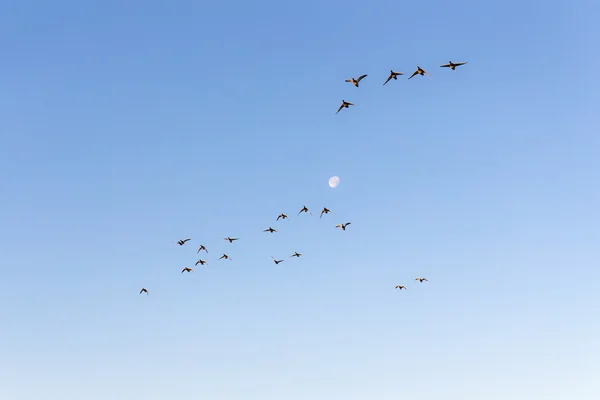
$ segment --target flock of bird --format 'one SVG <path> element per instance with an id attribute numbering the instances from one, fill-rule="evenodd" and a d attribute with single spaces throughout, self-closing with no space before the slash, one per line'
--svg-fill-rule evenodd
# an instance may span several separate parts
<path id="1" fill-rule="evenodd" d="M 439 67 L 448 68 L 454 70 L 458 67 L 468 63 L 466 62 L 455 62 L 449 61 L 449 63 L 441 65 Z M 363 74 L 357 78 L 350 78 L 345 80 L 345 82 L 351 83 L 358 88 L 360 81 L 367 77 L 367 74 Z M 385 86 L 391 79 L 397 80 L 399 75 L 404 75 L 404 72 L 398 72 L 391 70 L 389 75 L 383 84 Z M 408 79 L 410 79 L 417 75 L 425 76 L 423 75 L 431 76 L 428 72 L 419 66 L 417 68 Z M 348 101 L 342 100 L 342 103 L 337 110 L 336 114 L 340 112 L 344 108 L 349 108 L 349 106 L 354 106 L 356 105 Z"/>

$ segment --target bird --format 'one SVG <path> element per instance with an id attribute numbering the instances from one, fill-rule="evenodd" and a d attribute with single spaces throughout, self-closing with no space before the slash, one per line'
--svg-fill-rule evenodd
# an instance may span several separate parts
<path id="1" fill-rule="evenodd" d="M 272 255 L 272 258 L 275 264 L 277 265 L 285 260 L 276 260 Z"/>
<path id="2" fill-rule="evenodd" d="M 327 214 L 331 212 L 332 211 L 327 208 L 325 206 L 324 208 L 321 212 L 320 217 L 321 219 L 323 214 Z"/>
<path id="3" fill-rule="evenodd" d="M 227 237 L 225 238 L 224 239 L 224 240 L 229 241 L 231 243 L 236 240 L 239 240 L 239 238 L 233 238 Z"/>
<path id="4" fill-rule="evenodd" d="M 311 214 L 312 216 L 312 212 L 304 205 L 302 209 L 301 209 L 297 215 L 298 215 L 303 212 L 307 212 Z"/>
<path id="5" fill-rule="evenodd" d="M 421 75 L 428 74 L 426 75 L 430 76 L 430 74 L 419 66 L 417 66 L 417 70 L 407 79 L 410 79 L 416 75 Z"/>
<path id="6" fill-rule="evenodd" d="M 196 266 L 199 264 L 203 265 L 207 264 L 207 261 L 200 259 L 195 263 L 195 267 Z"/>
<path id="7" fill-rule="evenodd" d="M 344 100 L 342 100 L 342 103 L 338 109 L 336 113 L 336 114 L 339 113 L 342 108 L 349 108 L 350 105 L 354 106 L 354 104 L 350 102 L 348 102 Z"/>
<path id="8" fill-rule="evenodd" d="M 288 218 L 288 216 L 286 214 L 282 213 L 277 217 L 277 222 L 280 218 L 283 219 L 284 219 L 284 220 Z"/>
<path id="9" fill-rule="evenodd" d="M 270 227 L 269 228 L 264 230 L 263 232 L 268 232 L 273 233 L 278 231 Z"/>
<path id="10" fill-rule="evenodd" d="M 359 87 L 359 83 L 363 78 L 367 77 L 367 74 L 365 74 L 360 76 L 356 79 L 354 78 L 346 79 L 345 82 L 349 82 L 353 84 L 355 87 Z"/>
<path id="11" fill-rule="evenodd" d="M 188 239 L 182 240 L 178 240 L 177 243 L 178 244 L 181 246 L 183 246 L 187 241 L 191 240 L 189 237 Z"/>
<path id="12" fill-rule="evenodd" d="M 345 231 L 346 230 L 346 226 L 350 225 L 351 223 L 349 222 L 344 223 L 346 224 L 337 224 L 336 227 L 337 229 L 338 227 Z"/>
<path id="13" fill-rule="evenodd" d="M 148 290 L 144 288 L 142 288 L 139 293 L 140 294 L 144 293 L 145 292 L 148 296 Z"/>
<path id="14" fill-rule="evenodd" d="M 219 259 L 219 260 L 222 259 L 227 259 L 231 260 L 231 259 L 228 255 L 224 253 Z"/>
<path id="15" fill-rule="evenodd" d="M 418 281 L 421 283 L 424 281 L 428 281 L 428 279 L 424 278 L 423 278 L 418 277 L 414 279 Z"/>
<path id="16" fill-rule="evenodd" d="M 453 70 L 457 67 L 469 63 L 467 62 L 460 62 L 454 63 L 451 61 L 450 60 L 448 64 L 444 64 L 439 67 L 448 67 Z"/>
<path id="17" fill-rule="evenodd" d="M 300 258 L 298 257 L 302 256 L 302 254 L 297 252 L 293 252 L 295 253 L 289 258 L 294 257 Z"/>
<path id="18" fill-rule="evenodd" d="M 186 267 L 182 269 L 181 273 L 186 272 L 193 272 L 193 268 Z"/>
<path id="19" fill-rule="evenodd" d="M 403 73 L 401 72 L 396 72 L 392 70 L 390 70 L 390 74 L 386 80 L 383 85 L 387 84 L 391 79 L 397 80 L 397 78 L 399 75 L 403 75 Z"/>
<path id="20" fill-rule="evenodd" d="M 200 245 L 200 246 L 197 252 L 198 253 L 203 250 L 207 253 L 208 253 L 208 252 L 205 246 L 204 245 Z"/>
<path id="21" fill-rule="evenodd" d="M 401 289 L 407 290 L 407 288 L 403 285 L 398 285 L 394 288 L 397 289 L 403 290 Z"/>

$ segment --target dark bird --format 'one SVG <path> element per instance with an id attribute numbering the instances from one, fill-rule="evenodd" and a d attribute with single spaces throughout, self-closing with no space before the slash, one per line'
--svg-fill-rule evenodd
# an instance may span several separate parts
<path id="1" fill-rule="evenodd" d="M 350 222 L 347 222 L 343 224 L 338 224 L 337 223 L 336 228 L 340 228 L 345 231 L 347 226 L 351 224 Z"/>
<path id="2" fill-rule="evenodd" d="M 263 232 L 268 232 L 273 233 L 278 231 L 270 227 L 269 228 L 264 230 Z"/>
<path id="3" fill-rule="evenodd" d="M 236 240 L 239 240 L 239 238 L 233 238 L 227 237 L 225 238 L 224 239 L 224 240 L 229 241 L 231 243 Z"/>
<path id="4" fill-rule="evenodd" d="M 401 72 L 395 72 L 392 70 L 390 70 L 390 74 L 386 80 L 383 85 L 387 84 L 391 79 L 397 80 L 397 78 L 399 75 L 403 75 L 403 73 Z"/>
<path id="5" fill-rule="evenodd" d="M 178 240 L 177 243 L 178 244 L 181 246 L 183 246 L 187 241 L 191 240 L 189 237 L 188 239 L 182 240 Z"/>
<path id="6" fill-rule="evenodd" d="M 207 261 L 200 259 L 195 263 L 195 267 L 196 266 L 199 264 L 203 265 L 207 264 Z"/>
<path id="7" fill-rule="evenodd" d="M 407 79 L 410 79 L 416 75 L 421 75 L 428 74 L 426 75 L 430 76 L 430 74 L 419 66 L 417 66 L 417 70 Z"/>
<path id="8" fill-rule="evenodd" d="M 276 260 L 272 255 L 272 258 L 275 264 L 277 265 L 285 260 Z"/>
<path id="9" fill-rule="evenodd" d="M 451 61 L 450 60 L 448 64 L 441 65 L 440 67 L 448 67 L 453 70 L 457 67 L 469 63 L 467 62 L 462 62 L 454 63 Z"/>
<path id="10" fill-rule="evenodd" d="M 282 213 L 277 217 L 277 222 L 280 218 L 282 219 L 286 219 L 289 217 L 286 214 Z"/>
<path id="11" fill-rule="evenodd" d="M 349 108 L 350 105 L 354 106 L 354 104 L 350 102 L 346 102 L 345 100 L 342 100 L 342 103 L 338 109 L 336 113 L 336 114 L 339 113 L 342 108 Z"/>
<path id="12" fill-rule="evenodd" d="M 208 252 L 205 246 L 204 245 L 200 245 L 200 246 L 197 252 L 198 253 L 203 250 L 207 253 L 208 253 Z"/>
<path id="13" fill-rule="evenodd" d="M 299 213 L 305 212 L 305 213 L 307 212 L 311 214 L 312 216 L 312 212 L 304 205 L 302 209 L 301 209 L 297 215 L 301 214 Z"/>
<path id="14" fill-rule="evenodd" d="M 148 290 L 144 288 L 142 288 L 139 293 L 140 294 L 144 293 L 145 292 L 148 296 Z"/>
<path id="15" fill-rule="evenodd" d="M 356 79 L 354 78 L 346 79 L 345 82 L 349 82 L 353 84 L 355 87 L 359 87 L 359 83 L 363 78 L 367 77 L 367 74 L 365 74 L 360 76 Z"/>
<path id="16" fill-rule="evenodd" d="M 423 281 L 427 281 L 429 280 L 425 278 L 421 278 L 417 277 L 415 280 L 419 281 L 421 284 Z"/>
<path id="17" fill-rule="evenodd" d="M 193 272 L 193 268 L 186 267 L 182 269 L 181 273 L 186 272 Z"/>
<path id="18" fill-rule="evenodd" d="M 223 254 L 219 259 L 219 260 L 222 259 L 227 259 L 231 260 L 231 259 L 227 254 Z"/>
<path id="19" fill-rule="evenodd" d="M 397 289 L 403 290 L 402 289 L 406 290 L 408 289 L 404 286 L 402 285 L 398 285 L 394 288 Z"/>
<path id="20" fill-rule="evenodd" d="M 300 258 L 299 257 L 301 256 L 303 256 L 301 255 L 303 254 L 296 252 L 289 258 L 294 257 Z"/>
<path id="21" fill-rule="evenodd" d="M 322 217 L 323 214 L 327 214 L 331 212 L 330 210 L 325 207 L 324 208 L 321 212 L 320 217 L 321 219 Z"/>

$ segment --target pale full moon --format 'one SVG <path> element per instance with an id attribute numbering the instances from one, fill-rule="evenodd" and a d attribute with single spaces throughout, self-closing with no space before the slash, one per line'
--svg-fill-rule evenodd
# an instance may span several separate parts
<path id="1" fill-rule="evenodd" d="M 332 189 L 333 188 L 337 187 L 340 181 L 339 177 L 335 176 L 334 176 L 329 179 L 329 185 Z"/>

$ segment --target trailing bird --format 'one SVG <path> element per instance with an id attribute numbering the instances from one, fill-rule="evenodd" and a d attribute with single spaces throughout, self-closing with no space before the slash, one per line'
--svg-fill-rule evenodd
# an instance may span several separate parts
<path id="1" fill-rule="evenodd" d="M 390 70 L 390 74 L 386 80 L 383 85 L 387 84 L 391 79 L 397 80 L 397 78 L 399 75 L 403 75 L 403 73 L 401 72 L 395 72 L 392 70 Z"/>
<path id="2" fill-rule="evenodd" d="M 337 223 L 336 228 L 340 228 L 345 231 L 347 226 L 351 224 L 350 222 L 346 222 L 345 224 L 338 224 Z"/>
<path id="3" fill-rule="evenodd" d="M 231 259 L 228 255 L 224 253 L 219 259 L 219 260 L 222 259 L 227 259 L 231 260 Z"/>
<path id="4" fill-rule="evenodd" d="M 403 290 L 402 289 L 406 290 L 408 289 L 404 286 L 402 285 L 398 285 L 394 288 L 397 289 Z"/>
<path id="5" fill-rule="evenodd" d="M 275 264 L 277 265 L 285 260 L 276 260 L 272 255 L 272 258 Z"/>
<path id="6" fill-rule="evenodd" d="M 428 74 L 426 75 L 430 76 L 430 74 L 419 66 L 417 66 L 417 70 L 407 79 L 410 79 L 416 75 L 421 75 Z"/>
<path id="7" fill-rule="evenodd" d="M 224 239 L 224 240 L 229 241 L 231 243 L 236 240 L 239 240 L 239 238 L 233 238 L 227 237 L 225 238 Z"/>
<path id="8" fill-rule="evenodd" d="M 186 272 L 193 272 L 193 268 L 186 267 L 182 269 L 181 273 Z"/>
<path id="9" fill-rule="evenodd" d="M 289 258 L 294 257 L 300 258 L 299 257 L 301 256 L 303 256 L 301 255 L 303 254 L 296 252 Z"/>
<path id="10" fill-rule="evenodd" d="M 414 279 L 418 281 L 421 283 L 424 281 L 428 281 L 429 280 L 425 278 L 421 278 L 418 277 Z"/>
<path id="11" fill-rule="evenodd" d="M 462 62 L 454 63 L 451 61 L 450 60 L 448 64 L 441 65 L 440 67 L 448 67 L 453 70 L 457 67 L 469 63 L 467 62 Z"/>
<path id="12" fill-rule="evenodd" d="M 207 264 L 207 261 L 200 259 L 195 263 L 195 267 L 196 266 L 199 264 L 203 265 Z"/>
<path id="13" fill-rule="evenodd" d="M 342 103 L 338 109 L 336 113 L 336 114 L 339 113 L 342 108 L 349 108 L 350 105 L 355 106 L 355 104 L 348 102 L 344 100 L 342 100 Z"/>
<path id="14" fill-rule="evenodd" d="M 301 214 L 299 213 L 305 212 L 305 213 L 307 212 L 311 214 L 312 216 L 312 212 L 304 205 L 302 209 L 301 209 L 297 215 Z"/>
<path id="15" fill-rule="evenodd" d="M 197 252 L 198 253 L 203 250 L 207 253 L 208 253 L 208 252 L 205 246 L 204 245 L 200 245 L 200 246 Z"/>
<path id="16" fill-rule="evenodd" d="M 282 219 L 286 219 L 289 217 L 286 214 L 282 213 L 277 217 L 277 222 L 280 218 Z"/>
<path id="17" fill-rule="evenodd" d="M 359 87 L 359 83 L 363 78 L 367 77 L 367 74 L 365 74 L 360 76 L 356 79 L 354 78 L 346 79 L 345 82 L 349 82 L 353 84 L 355 87 Z"/>
<path id="18" fill-rule="evenodd" d="M 182 240 L 178 240 L 177 243 L 178 244 L 181 246 L 183 246 L 187 241 L 191 240 L 189 237 L 188 239 Z"/>
<path id="19" fill-rule="evenodd" d="M 148 296 L 148 290 L 144 288 L 142 288 L 139 293 L 140 294 L 144 293 L 145 292 Z"/>
<path id="20" fill-rule="evenodd" d="M 263 232 L 268 232 L 273 233 L 278 231 L 270 227 L 269 228 L 264 230 Z"/>
<path id="21" fill-rule="evenodd" d="M 322 217 L 323 214 L 327 214 L 331 212 L 330 210 L 325 207 L 324 208 L 321 212 L 320 217 L 321 219 Z"/>

